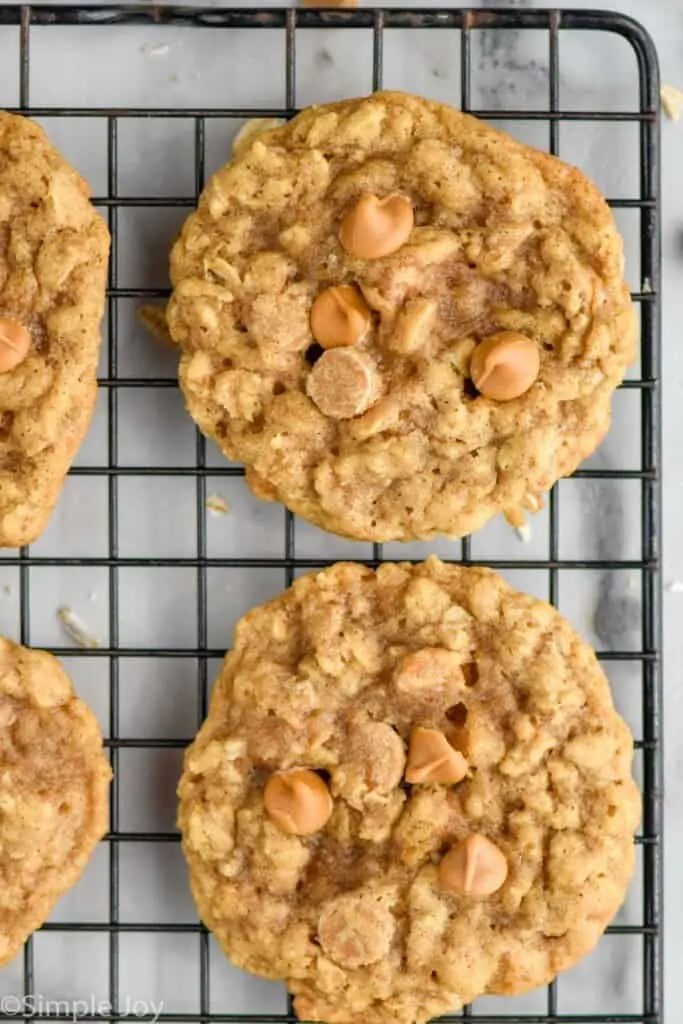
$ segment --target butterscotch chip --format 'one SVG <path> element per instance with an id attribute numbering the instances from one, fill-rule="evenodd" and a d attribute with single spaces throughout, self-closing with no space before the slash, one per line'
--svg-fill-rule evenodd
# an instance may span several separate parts
<path id="1" fill-rule="evenodd" d="M 0 875 L 2 895 L 0 899 L 0 966 L 15 957 L 28 936 L 43 924 L 60 896 L 76 883 L 96 845 L 108 828 L 108 791 L 111 772 L 103 751 L 101 734 L 94 715 L 75 694 L 71 683 L 57 661 L 49 654 L 20 647 L 0 637 Z"/>
<path id="2" fill-rule="evenodd" d="M 508 874 L 508 864 L 502 851 L 486 837 L 479 834 L 472 834 L 452 848 L 442 860 L 439 871 L 439 880 L 443 889 L 465 896 L 482 897 L 489 896 L 497 892 L 503 886 Z"/>
<path id="3" fill-rule="evenodd" d="M 90 203 L 88 186 L 51 145 L 42 127 L 27 118 L 0 112 L 0 237 L 4 240 L 0 247 L 0 547 L 16 547 L 33 542 L 43 530 L 60 493 L 67 472 L 89 425 L 97 395 L 96 375 L 100 342 L 100 323 L 104 308 L 109 239 L 106 227 Z"/>
<path id="4" fill-rule="evenodd" d="M 306 389 L 308 395 L 325 415 L 340 420 L 352 418 L 367 410 L 372 405 L 379 393 L 379 386 L 378 374 L 368 354 L 344 348 L 338 348 L 326 352 L 316 363 L 311 372 L 307 382 Z"/>
<path id="5" fill-rule="evenodd" d="M 31 344 L 31 335 L 25 326 L 13 320 L 0 318 L 0 374 L 10 372 L 26 358 Z"/>
<path id="6" fill-rule="evenodd" d="M 385 563 L 376 570 L 345 563 L 299 578 L 286 592 L 242 618 L 213 691 L 209 716 L 187 752 L 180 787 L 179 825 L 199 913 L 233 963 L 258 974 L 287 981 L 302 1019 L 360 1024 L 419 1024 L 454 1011 L 483 994 L 512 994 L 545 984 L 591 949 L 623 900 L 636 861 L 633 837 L 640 815 L 639 793 L 631 775 L 633 739 L 613 706 L 608 683 L 594 654 L 552 606 L 518 593 L 490 570 L 443 564 L 433 557 L 422 565 Z M 292 799 L 276 792 L 276 818 L 268 794 L 276 782 L 309 777 L 320 813 L 318 830 L 291 826 Z M 294 799 L 296 817 L 306 802 Z"/>
<path id="7" fill-rule="evenodd" d="M 295 835 L 309 835 L 319 831 L 327 823 L 332 811 L 332 798 L 323 780 L 314 772 L 304 768 L 275 773 L 267 782 L 264 792 L 264 805 L 271 819 L 285 832 Z"/>
<path id="8" fill-rule="evenodd" d="M 406 781 L 412 784 L 458 783 L 467 775 L 467 762 L 461 753 L 453 748 L 440 730 L 417 727 L 411 733 L 408 759 L 405 776 Z"/>
<path id="9" fill-rule="evenodd" d="M 353 345 L 359 342 L 366 334 L 371 321 L 371 313 L 359 291 L 355 287 L 343 285 L 326 289 L 316 299 L 311 309 L 311 331 L 316 341 L 325 349 Z"/>
<path id="10" fill-rule="evenodd" d="M 367 193 L 362 195 L 347 213 L 342 222 L 339 235 L 342 246 L 352 256 L 366 260 L 373 260 L 388 256 L 400 249 L 409 239 L 414 223 L 414 213 L 411 201 L 404 195 L 391 195 L 383 197 Z"/>
<path id="11" fill-rule="evenodd" d="M 537 344 L 531 339 L 517 332 L 500 332 L 482 341 L 474 350 L 471 357 L 470 370 L 473 382 L 481 394 L 498 401 L 506 401 L 517 398 L 527 392 L 537 379 L 540 368 L 540 357 Z"/>
<path id="12" fill-rule="evenodd" d="M 441 533 L 456 537 L 471 533 L 495 515 L 520 506 L 526 493 L 543 494 L 593 452 L 609 428 L 611 397 L 635 354 L 636 317 L 623 276 L 623 247 L 611 211 L 596 189 L 580 172 L 497 131 L 477 119 L 429 100 L 381 91 L 369 97 L 308 109 L 280 128 L 260 135 L 210 182 L 172 251 L 169 327 L 181 350 L 180 380 L 190 414 L 230 459 L 246 463 L 248 479 L 267 480 L 273 494 L 293 511 L 329 531 L 363 541 L 426 540 Z M 376 399 L 343 415 L 308 402 L 310 376 L 319 353 L 310 330 L 321 292 L 353 286 L 373 313 L 366 330 L 344 330 L 382 378 Z M 227 365 L 250 376 L 235 378 L 238 392 L 228 407 L 222 401 L 220 381 Z M 527 340 L 487 355 L 491 338 L 506 332 Z M 206 373 L 195 374 L 197 355 L 206 358 Z M 249 399 L 256 379 L 259 411 Z"/>

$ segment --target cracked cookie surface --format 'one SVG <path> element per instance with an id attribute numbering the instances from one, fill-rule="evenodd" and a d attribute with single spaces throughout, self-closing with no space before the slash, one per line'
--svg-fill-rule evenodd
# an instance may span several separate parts
<path id="1" fill-rule="evenodd" d="M 174 292 L 168 308 L 169 328 L 181 349 L 180 380 L 190 414 L 227 456 L 247 464 L 247 481 L 258 496 L 278 500 L 325 529 L 359 539 L 383 541 L 469 533 L 498 512 L 522 507 L 526 495 L 546 491 L 559 477 L 570 474 L 600 443 L 609 426 L 611 395 L 634 356 L 635 317 L 623 276 L 622 244 L 606 202 L 581 172 L 446 106 L 403 94 L 381 93 L 305 111 L 286 126 L 254 135 L 233 161 L 212 178 L 171 253 Z M 500 402 L 475 391 L 469 365 L 477 343 L 500 332 L 515 332 L 534 342 L 541 365 L 525 393 Z M 353 347 L 323 353 L 311 334 L 311 310 L 321 291 L 352 285 L 370 313 L 369 330 L 361 319 L 346 329 Z M 415 215 L 411 232 L 399 249 L 377 259 L 353 256 L 340 240 L 358 248 L 358 233 L 347 217 L 362 200 L 377 232 L 397 233 L 401 211 L 393 195 L 409 199 Z M 349 316 L 349 291 L 334 316 Z M 368 194 L 389 205 L 369 207 Z"/>
<path id="2" fill-rule="evenodd" d="M 3 323 L 18 325 L 30 335 L 28 350 L 20 362 L 0 374 L 0 546 L 14 547 L 30 543 L 42 532 L 63 485 L 64 478 L 90 422 L 97 394 L 96 376 L 105 293 L 109 237 L 106 226 L 90 203 L 88 186 L 51 145 L 42 127 L 27 118 L 0 112 L 0 317 Z"/>
<path id="3" fill-rule="evenodd" d="M 101 734 L 93 713 L 75 694 L 71 683 L 56 659 L 45 652 L 23 648 L 0 637 L 0 966 L 15 956 L 29 935 L 46 920 L 58 898 L 77 881 L 97 843 L 108 829 L 108 794 L 111 771 L 103 751 Z"/>
<path id="4" fill-rule="evenodd" d="M 179 822 L 195 900 L 203 919 L 234 963 L 254 973 L 288 982 L 300 1018 L 349 1024 L 420 1024 L 486 993 L 514 994 L 545 983 L 591 949 L 622 902 L 634 865 L 633 835 L 640 817 L 640 797 L 631 776 L 632 735 L 613 707 L 609 686 L 593 652 L 551 606 L 517 592 L 490 570 L 446 565 L 433 558 L 421 565 L 384 564 L 375 571 L 349 563 L 300 578 L 286 593 L 242 618 L 215 687 L 208 717 L 187 753 L 180 788 Z M 320 796 L 328 788 L 332 807 Z"/>

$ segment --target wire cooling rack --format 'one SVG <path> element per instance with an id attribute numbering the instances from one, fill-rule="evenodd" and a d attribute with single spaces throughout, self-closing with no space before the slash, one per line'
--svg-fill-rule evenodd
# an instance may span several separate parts
<path id="1" fill-rule="evenodd" d="M 485 563 L 560 606 L 594 644 L 637 738 L 637 767 L 645 800 L 642 831 L 638 838 L 638 872 L 628 902 L 591 958 L 545 990 L 512 1000 L 481 999 L 462 1014 L 482 1022 L 661 1022 L 661 617 L 660 613 L 659 168 L 658 71 L 652 42 L 640 26 L 618 14 L 552 10 L 271 10 L 1 5 L 0 12 L 1 104 L 38 118 L 85 174 L 89 159 L 102 158 L 89 176 L 113 238 L 100 409 L 48 533 L 38 544 L 0 559 L 0 581 L 17 579 L 14 631 L 22 642 L 48 647 L 61 657 L 101 716 L 114 771 L 110 832 L 83 880 L 26 948 L 17 964 L 0 972 L 1 1017 L 44 1019 L 282 1022 L 295 1020 L 282 988 L 253 980 L 228 966 L 192 913 L 173 820 L 174 792 L 181 750 L 206 712 L 208 686 L 239 614 L 308 569 L 348 555 L 375 564 L 383 558 L 418 557 L 433 549 L 449 559 Z M 348 545 L 246 496 L 239 467 L 227 463 L 196 433 L 180 408 L 172 362 L 134 324 L 136 305 L 165 298 L 164 259 L 173 232 L 195 201 L 208 173 L 228 156 L 228 138 L 247 117 L 290 117 L 298 106 L 384 85 L 437 95 L 587 168 L 604 188 L 626 237 L 631 282 L 641 318 L 640 365 L 615 396 L 615 426 L 600 452 L 570 480 L 555 487 L 526 549 L 503 524 L 492 524 L 470 539 L 426 545 Z M 82 604 L 87 591 L 105 640 L 97 651 L 69 647 L 50 624 L 65 593 Z M 228 490 L 234 511 L 219 525 L 207 516 L 207 497 L 214 488 Z M 161 72 L 170 40 L 187 57 L 182 74 Z M 623 46 L 628 81 L 615 85 L 612 45 Z M 568 66 L 576 74 L 582 51 L 591 55 L 586 81 L 566 87 Z M 80 535 L 104 523 L 107 531 L 84 555 Z M 173 132 L 173 147 L 160 162 L 160 127 Z M 339 65 L 364 73 L 366 82 L 347 84 Z M 64 91 L 70 68 L 77 80 L 76 97 Z M 140 158 L 132 177 L 124 162 L 133 150 Z M 268 69 L 277 77 L 273 91 L 261 86 Z M 169 606 L 165 594 L 171 584 L 182 591 Z M 136 541 L 128 536 L 141 520 L 147 529 Z M 171 226 L 155 234 L 161 214 Z"/>

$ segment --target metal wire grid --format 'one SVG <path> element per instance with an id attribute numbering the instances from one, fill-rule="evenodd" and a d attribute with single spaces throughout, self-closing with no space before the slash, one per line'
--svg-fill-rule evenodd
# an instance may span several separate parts
<path id="1" fill-rule="evenodd" d="M 446 1021 L 470 1017 L 484 1024 L 525 1024 L 661 1022 L 662 1018 L 661 707 L 660 509 L 660 285 L 658 67 L 653 44 L 642 27 L 621 15 L 590 11 L 490 10 L 261 11 L 142 7 L 42 7 L 0 5 L 0 25 L 20 25 L 20 66 L 19 111 L 37 116 L 107 118 L 108 193 L 95 201 L 107 210 L 112 239 L 108 313 L 109 339 L 107 377 L 99 381 L 109 401 L 107 466 L 73 468 L 73 475 L 106 475 L 108 486 L 108 556 L 103 558 L 33 557 L 28 548 L 2 562 L 20 568 L 20 641 L 30 642 L 29 567 L 34 566 L 107 566 L 109 609 L 109 647 L 96 651 L 52 648 L 57 655 L 87 657 L 95 653 L 109 657 L 110 704 L 108 745 L 115 777 L 112 789 L 109 888 L 109 921 L 105 923 L 47 923 L 45 930 L 108 933 L 110 1014 L 81 1014 L 83 1020 L 122 1020 L 119 975 L 119 935 L 124 932 L 196 932 L 200 947 L 199 1014 L 164 1009 L 160 1021 L 277 1023 L 295 1020 L 290 1004 L 288 1015 L 210 1013 L 209 936 L 199 924 L 123 923 L 119 911 L 119 849 L 126 842 L 175 843 L 177 833 L 127 832 L 120 828 L 120 794 L 116 781 L 120 750 L 130 748 L 181 747 L 186 740 L 124 738 L 119 729 L 119 659 L 134 656 L 195 658 L 198 665 L 197 703 L 200 721 L 207 713 L 207 660 L 224 654 L 207 646 L 207 568 L 280 567 L 290 584 L 297 569 L 327 564 L 322 559 L 296 558 L 294 518 L 286 513 L 283 558 L 208 558 L 204 509 L 207 475 L 242 475 L 236 467 L 207 468 L 205 439 L 196 434 L 196 466 L 125 468 L 119 465 L 117 437 L 119 391 L 128 388 L 176 388 L 176 379 L 120 377 L 117 360 L 117 298 L 164 298 L 164 290 L 120 287 L 117 278 L 118 216 L 121 207 L 192 207 L 195 198 L 122 198 L 118 190 L 118 121 L 120 117 L 193 118 L 195 194 L 199 195 L 205 181 L 205 121 L 217 117 L 290 117 L 296 110 L 296 45 L 298 29 L 343 27 L 373 30 L 373 88 L 382 86 L 384 31 L 390 29 L 460 29 L 462 107 L 486 119 L 547 122 L 550 152 L 559 153 L 559 129 L 562 122 L 635 122 L 639 127 L 640 195 L 611 201 L 612 207 L 639 210 L 642 289 L 633 295 L 642 312 L 641 379 L 626 381 L 623 386 L 641 393 L 642 460 L 640 470 L 580 470 L 575 476 L 641 481 L 641 558 L 635 561 L 559 559 L 559 503 L 554 490 L 549 497 L 549 554 L 546 560 L 483 560 L 494 568 L 542 569 L 548 572 L 550 600 L 557 603 L 559 570 L 637 569 L 642 579 L 642 649 L 604 652 L 600 659 L 637 662 L 642 668 L 643 735 L 636 745 L 642 750 L 644 812 L 642 832 L 636 839 L 643 851 L 644 897 L 642 925 L 613 925 L 608 932 L 643 936 L 643 999 L 641 1012 L 568 1017 L 558 1014 L 556 984 L 548 986 L 546 1014 L 486 1016 L 468 1009 Z M 135 24 L 281 29 L 286 37 L 285 106 L 281 109 L 133 109 L 37 108 L 29 102 L 31 26 Z M 124 558 L 119 555 L 118 481 L 123 474 L 194 477 L 196 481 L 196 558 Z M 187 566 L 197 571 L 197 648 L 121 647 L 118 622 L 119 568 L 134 566 Z M 548 39 L 549 85 L 547 110 L 471 110 L 472 34 L 483 29 L 545 30 Z M 559 86 L 559 35 L 571 29 L 616 33 L 628 41 L 636 57 L 639 86 L 639 109 L 628 112 L 561 110 Z M 30 939 L 24 950 L 24 996 L 35 993 L 33 945 Z M 70 1020 L 69 1014 L 35 1012 L 21 1017 Z M 471 562 L 470 538 L 461 541 L 461 561 Z M 382 545 L 374 545 L 372 565 L 383 559 Z"/>

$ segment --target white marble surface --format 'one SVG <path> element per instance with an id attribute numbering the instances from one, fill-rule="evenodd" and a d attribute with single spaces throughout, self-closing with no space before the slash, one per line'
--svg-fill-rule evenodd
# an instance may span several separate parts
<path id="1" fill-rule="evenodd" d="M 283 40 L 276 32 L 255 36 L 158 28 L 34 30 L 31 99 L 36 105 L 282 106 Z M 665 581 L 683 580 L 683 543 L 677 526 L 683 499 L 683 354 L 677 331 L 683 317 L 683 256 L 683 124 L 664 124 L 664 196 Z M 676 742 L 683 725 L 681 620 L 683 593 L 665 593 L 667 844 L 667 1022 L 683 1022 L 683 891 L 678 879 L 683 843 L 683 759 Z M 569 480 L 561 485 L 560 557 L 638 559 L 640 542 L 637 484 Z M 120 482 L 120 555 L 127 557 L 192 557 L 194 549 L 195 489 L 191 478 L 160 477 L 148 483 L 128 474 Z M 120 644 L 124 646 L 195 646 L 195 571 L 189 568 L 139 569 L 121 569 Z M 121 661 L 121 736 L 189 736 L 196 724 L 196 665 L 187 658 L 157 662 L 129 657 Z M 121 195 L 190 195 L 193 187 L 192 122 L 183 120 L 163 124 L 130 120 L 119 124 Z M 197 1011 L 198 942 L 193 935 L 121 935 L 121 995 L 165 1002 L 167 1011 Z M 547 50 L 544 35 L 507 33 L 473 41 L 473 104 L 492 108 L 545 106 L 547 93 Z M 119 459 L 122 466 L 190 466 L 195 460 L 195 437 L 174 390 L 129 390 L 119 397 Z M 638 573 L 582 573 L 560 573 L 560 607 L 599 650 L 629 650 L 640 645 Z M 561 39 L 561 104 L 575 108 L 630 109 L 636 104 L 634 60 L 622 40 L 593 36 Z M 639 940 L 609 935 L 591 957 L 560 981 L 559 1011 L 570 1014 L 639 1013 L 641 993 Z M 134 922 L 194 920 L 178 848 L 138 843 L 121 847 L 121 920 Z M 370 33 L 305 32 L 298 38 L 298 104 L 362 93 L 370 88 Z M 107 639 L 107 570 L 93 567 L 31 570 L 31 643 L 62 647 L 68 645 L 53 612 L 63 603 L 75 608 L 104 643 Z M 453 32 L 397 33 L 385 41 L 385 84 L 459 103 L 459 43 Z M 35 938 L 36 988 L 48 998 L 107 997 L 106 935 L 73 937 L 50 931 Z M 172 829 L 179 753 L 172 751 L 123 751 L 119 768 L 122 830 Z M 215 477 L 207 488 L 228 498 L 231 515 L 207 520 L 209 555 L 279 555 L 282 551 L 283 510 L 251 499 L 240 481 Z M 587 128 L 567 124 L 561 131 L 561 155 L 585 168 L 611 197 L 636 196 L 638 171 L 633 126 Z M 106 555 L 106 479 L 74 477 L 45 536 L 32 548 L 35 555 Z M 185 211 L 123 211 L 120 216 L 119 285 L 129 287 L 165 285 L 167 247 Z M 243 574 L 218 568 L 208 572 L 208 644 L 219 649 L 228 645 L 232 624 L 244 609 L 282 589 L 282 571 L 265 569 Z M 644 21 L 659 47 L 664 79 L 683 87 L 683 8 L 678 0 L 621 0 L 620 9 Z M 235 972 L 212 950 L 211 1010 L 278 1012 L 285 1006 L 283 990 Z M 105 124 L 101 120 L 72 123 L 50 119 L 50 133 L 102 196 L 106 191 Z M 119 303 L 119 373 L 124 376 L 173 376 L 173 356 L 154 346 L 136 324 L 133 300 Z M 616 400 L 614 428 L 591 466 L 638 468 L 640 438 L 637 393 L 621 392 Z M 53 920 L 107 920 L 107 850 L 99 850 L 83 881 L 56 909 Z M 547 557 L 547 514 L 534 522 L 532 543 L 524 549 L 502 523 L 492 524 L 473 538 L 473 558 Z M 66 661 L 82 691 L 108 725 L 107 660 Z M 637 667 L 612 662 L 607 666 L 618 704 L 640 736 L 640 682 Z M 364 556 L 369 547 L 345 543 L 299 523 L 296 552 L 303 557 Z M 16 31 L 0 28 L 0 105 L 17 103 Z M 0 631 L 18 634 L 18 573 L 0 560 Z M 207 171 L 223 162 L 238 124 L 212 121 L 207 128 Z M 79 462 L 80 466 L 106 463 L 105 395 Z M 640 287 L 637 220 L 630 211 L 620 212 L 631 286 Z M 545 992 L 510 1002 L 486 999 L 476 1005 L 481 1012 L 545 1012 Z M 547 597 L 547 574 L 514 569 L 506 574 L 518 587 Z M 547 126 L 514 123 L 507 130 L 543 148 L 548 144 Z M 619 922 L 636 925 L 641 919 L 641 884 L 637 878 Z M 21 990 L 21 963 L 0 971 L 0 995 Z M 386 547 L 413 557 L 434 549 L 453 556 L 453 544 Z M 223 465 L 219 455 L 210 451 L 210 465 Z M 535 6 L 514 0 L 499 7 Z M 590 6 L 566 0 L 565 7 Z"/>

